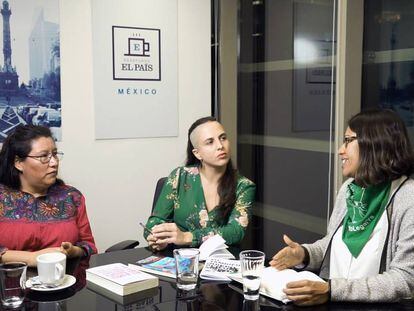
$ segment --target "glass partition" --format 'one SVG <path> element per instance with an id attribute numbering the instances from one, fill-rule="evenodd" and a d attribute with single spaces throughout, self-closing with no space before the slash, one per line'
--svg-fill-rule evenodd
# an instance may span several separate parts
<path id="1" fill-rule="evenodd" d="M 414 27 L 414 1 L 410 0 L 364 0 L 364 26 L 363 63 L 362 98 L 361 103 L 363 109 L 371 107 L 379 107 L 393 109 L 401 116 L 408 128 L 412 142 L 414 137 L 414 37 L 411 32 Z"/>
<path id="2" fill-rule="evenodd" d="M 311 242 L 321 237 L 325 232 L 332 201 L 333 151 L 334 82 L 335 26 L 335 0 L 239 0 L 238 33 L 239 42 L 238 51 L 237 118 L 238 137 L 237 152 L 238 167 L 242 174 L 252 179 L 257 184 L 257 194 L 253 220 L 246 238 L 244 247 L 254 247 L 264 250 L 268 257 L 283 246 L 282 235 L 286 233 L 299 242 Z"/>

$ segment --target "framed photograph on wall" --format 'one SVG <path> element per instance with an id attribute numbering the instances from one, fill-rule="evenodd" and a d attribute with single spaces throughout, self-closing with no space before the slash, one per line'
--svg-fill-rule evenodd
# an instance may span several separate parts
<path id="1" fill-rule="evenodd" d="M 30 1 L 8 0 L 1 3 L 2 30 L 0 34 L 3 56 L 3 61 L 0 65 L 0 144 L 18 124 L 32 124 L 50 127 L 56 140 L 61 140 L 61 96 L 60 73 L 60 48 L 59 1 L 49 0 L 34 0 Z"/>

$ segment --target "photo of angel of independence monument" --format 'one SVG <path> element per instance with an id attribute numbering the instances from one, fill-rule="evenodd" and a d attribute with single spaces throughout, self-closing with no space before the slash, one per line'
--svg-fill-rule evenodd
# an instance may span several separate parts
<path id="1" fill-rule="evenodd" d="M 1 11 L 3 23 L 3 51 L 4 61 L 2 67 L 0 64 L 0 144 L 18 124 L 27 124 L 42 125 L 50 127 L 56 139 L 60 140 L 61 115 L 60 84 L 60 55 L 59 24 L 44 21 L 43 10 L 39 11 L 30 35 L 27 39 L 29 43 L 29 58 L 30 80 L 26 82 L 19 81 L 19 73 L 12 61 L 12 44 L 10 22 L 12 12 L 8 1 L 3 1 Z"/>

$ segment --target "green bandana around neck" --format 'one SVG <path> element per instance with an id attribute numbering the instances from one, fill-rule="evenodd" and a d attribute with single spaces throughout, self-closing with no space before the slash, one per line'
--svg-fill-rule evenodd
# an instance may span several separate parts
<path id="1" fill-rule="evenodd" d="M 382 215 L 388 202 L 391 186 L 391 182 L 386 182 L 378 185 L 370 186 L 366 188 L 361 187 L 353 182 L 348 185 L 346 201 L 347 209 L 347 213 L 344 220 L 342 239 L 355 259 L 357 258 L 365 245 L 368 241 L 375 227 Z"/>

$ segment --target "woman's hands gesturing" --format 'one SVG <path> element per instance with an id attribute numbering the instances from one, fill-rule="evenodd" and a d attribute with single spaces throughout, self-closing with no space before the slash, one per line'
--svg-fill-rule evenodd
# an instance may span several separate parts
<path id="1" fill-rule="evenodd" d="M 283 236 L 284 242 L 288 245 L 274 255 L 272 259 L 269 263 L 271 266 L 279 270 L 282 270 L 288 268 L 293 267 L 300 264 L 304 262 L 305 256 L 305 251 L 301 245 L 293 241 L 286 235 Z"/>
<path id="2" fill-rule="evenodd" d="M 330 288 L 328 282 L 322 282 L 306 280 L 300 280 L 287 283 L 285 289 L 283 290 L 288 299 L 292 300 L 296 304 L 305 306 L 321 304 L 327 302 L 329 299 Z M 271 266 L 279 270 L 293 267 L 303 263 L 305 256 L 305 250 L 301 245 L 293 241 L 286 235 L 282 236 L 287 246 L 274 255 L 270 263 Z"/>

